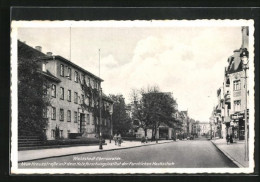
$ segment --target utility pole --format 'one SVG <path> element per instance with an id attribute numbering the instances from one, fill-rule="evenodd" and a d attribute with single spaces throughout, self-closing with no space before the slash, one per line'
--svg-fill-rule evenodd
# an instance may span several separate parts
<path id="1" fill-rule="evenodd" d="M 245 108 L 244 112 L 245 126 L 245 161 L 249 161 L 249 154 L 248 137 L 248 128 L 247 124 L 248 126 L 247 105 L 247 93 L 248 95 L 247 88 L 247 69 L 249 69 L 248 63 L 249 61 L 249 53 L 246 48 L 244 49 L 243 50 L 240 55 L 241 60 L 243 64 L 243 67 L 245 75 L 245 86 L 244 84 L 245 92 Z"/>
<path id="2" fill-rule="evenodd" d="M 99 149 L 103 150 L 101 149 L 103 149 L 102 142 L 102 127 L 101 125 L 102 121 L 101 110 L 102 106 L 101 108 L 102 100 L 102 91 L 101 86 L 101 82 L 100 80 L 99 91 Z M 99 79 L 100 77 L 100 48 L 99 50 Z"/>
<path id="3" fill-rule="evenodd" d="M 112 105 L 109 112 L 110 112 L 111 119 L 110 124 L 110 144 L 113 137 L 113 124 L 112 120 L 113 108 L 113 103 Z"/>

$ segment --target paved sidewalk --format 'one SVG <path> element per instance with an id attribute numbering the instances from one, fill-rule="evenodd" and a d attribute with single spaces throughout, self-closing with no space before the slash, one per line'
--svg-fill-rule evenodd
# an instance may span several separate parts
<path id="1" fill-rule="evenodd" d="M 226 140 L 224 139 L 214 139 L 210 141 L 225 155 L 235 163 L 238 167 L 242 168 L 249 167 L 249 162 L 244 160 L 245 156 L 245 146 L 244 142 L 238 141 L 238 142 L 227 145 Z"/>
<path id="2" fill-rule="evenodd" d="M 32 150 L 28 150 L 18 151 L 18 162 L 23 162 L 37 159 L 41 159 L 55 157 L 70 155 L 76 154 L 89 153 L 106 151 L 113 150 L 117 150 L 129 148 L 140 147 L 150 145 L 154 145 L 157 143 L 155 142 L 150 142 L 143 144 L 142 145 L 140 141 L 125 141 L 120 145 L 122 146 L 115 145 L 114 141 L 111 142 L 113 143 L 109 143 L 109 140 L 106 140 L 107 145 L 103 145 L 103 150 L 100 150 L 98 145 L 94 146 L 76 146 L 72 147 L 56 148 L 46 149 Z M 161 140 L 163 141 L 158 141 L 158 144 L 173 142 L 172 140 Z"/>

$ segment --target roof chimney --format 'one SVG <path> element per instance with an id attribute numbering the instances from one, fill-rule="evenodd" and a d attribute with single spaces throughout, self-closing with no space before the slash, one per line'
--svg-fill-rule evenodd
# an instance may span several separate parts
<path id="1" fill-rule="evenodd" d="M 47 54 L 46 52 L 47 56 L 52 56 L 52 52 L 47 52 Z"/>
<path id="2" fill-rule="evenodd" d="M 40 46 L 36 46 L 35 49 L 41 52 L 42 51 L 42 47 Z"/>
<path id="3" fill-rule="evenodd" d="M 243 26 L 242 29 L 242 44 L 241 48 L 247 48 L 248 49 L 249 35 L 249 27 L 245 26 Z"/>

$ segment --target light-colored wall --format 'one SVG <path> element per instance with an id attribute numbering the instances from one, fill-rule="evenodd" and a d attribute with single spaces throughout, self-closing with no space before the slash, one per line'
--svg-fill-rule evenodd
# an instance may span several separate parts
<path id="1" fill-rule="evenodd" d="M 139 128 L 135 134 L 136 134 L 136 138 L 141 138 L 145 136 L 145 131 L 141 128 Z M 152 129 L 147 129 L 147 136 L 150 140 L 152 137 Z"/>
<path id="2" fill-rule="evenodd" d="M 206 134 L 211 130 L 210 125 L 209 123 L 202 123 L 204 124 L 199 124 L 200 126 L 200 134 L 204 134 L 202 133 Z"/>
<path id="3" fill-rule="evenodd" d="M 235 72 L 237 73 L 230 74 L 230 91 L 231 107 L 230 114 L 234 114 L 235 112 L 234 101 L 236 100 L 240 100 L 241 102 L 241 107 L 240 112 L 243 112 L 245 109 L 245 92 L 246 92 L 244 87 L 245 83 L 245 79 L 243 78 L 245 74 L 244 75 L 244 71 L 239 71 L 241 72 Z M 234 81 L 237 81 L 235 80 L 240 80 L 241 82 L 241 89 L 236 91 L 234 91 Z"/>
<path id="4" fill-rule="evenodd" d="M 81 95 L 83 94 L 85 98 L 85 102 L 87 102 L 85 95 L 82 90 L 80 83 L 80 80 L 77 84 L 74 80 L 74 75 L 76 70 L 80 76 L 82 72 L 72 66 L 68 65 L 61 61 L 56 59 L 57 60 L 49 61 L 46 65 L 46 69 L 50 71 L 54 75 L 62 81 L 59 83 L 52 83 L 56 85 L 56 98 L 51 98 L 51 105 L 56 108 L 56 119 L 54 120 L 51 119 L 51 107 L 48 108 L 48 114 L 47 112 L 48 120 L 48 125 L 46 133 L 48 139 L 55 139 L 51 137 L 51 130 L 54 130 L 57 125 L 61 131 L 63 129 L 63 137 L 65 138 L 69 137 L 67 136 L 68 130 L 70 130 L 70 133 L 79 133 L 80 127 L 80 113 L 85 114 L 85 119 L 86 123 L 85 130 L 86 133 L 93 136 L 95 129 L 93 113 L 85 110 L 82 110 L 80 105 L 81 103 Z M 59 117 L 61 108 L 64 109 L 64 120 L 61 122 Z M 62 63 L 64 66 L 64 77 L 60 76 L 60 66 Z M 61 94 L 60 91 L 60 87 L 64 87 L 64 100 L 60 99 Z M 74 103 L 74 92 L 78 92 L 78 104 Z M 71 110 L 71 122 L 67 121 L 67 110 Z M 66 77 L 68 68 L 69 66 L 71 69 L 71 80 Z M 68 95 L 68 90 L 71 90 L 71 99 L 70 103 L 67 99 Z M 74 111 L 76 111 L 78 115 L 77 118 L 77 123 L 74 122 Z M 90 117 L 90 124 L 87 123 L 87 113 Z M 47 94 L 51 94 L 51 89 L 49 89 Z M 92 80 L 95 78 L 89 76 Z"/>

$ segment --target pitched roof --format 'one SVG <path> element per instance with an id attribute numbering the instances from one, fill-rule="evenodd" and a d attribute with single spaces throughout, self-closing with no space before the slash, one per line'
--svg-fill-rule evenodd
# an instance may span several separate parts
<path id="1" fill-rule="evenodd" d="M 229 64 L 227 69 L 227 73 L 231 73 L 238 72 L 243 70 L 242 63 L 240 56 L 240 54 L 242 51 L 242 49 L 238 49 L 240 50 L 235 50 L 233 55 L 228 58 L 228 62 Z"/>
<path id="2" fill-rule="evenodd" d="M 18 41 L 18 53 L 20 54 L 19 57 L 21 56 L 22 57 L 29 58 L 27 59 L 37 58 L 41 57 L 46 56 L 45 54 L 40 51 L 38 51 L 38 50 L 31 47 L 23 42 L 19 40 Z"/>
<path id="3" fill-rule="evenodd" d="M 54 56 L 46 56 L 41 59 L 51 61 L 57 59 L 76 68 L 88 75 L 89 75 L 97 79 L 98 80 L 102 81 L 100 82 L 104 81 L 104 80 L 95 75 L 79 66 L 65 58 L 61 56 L 57 55 L 52 55 Z"/>
<path id="4" fill-rule="evenodd" d="M 113 100 L 109 97 L 103 93 L 102 94 L 102 99 L 107 101 L 111 103 L 113 103 Z"/>
<path id="5" fill-rule="evenodd" d="M 65 58 L 61 56 L 57 55 L 49 56 L 36 49 L 33 48 L 23 42 L 22 43 L 19 39 L 18 42 L 18 46 L 26 48 L 26 50 L 34 55 L 34 58 L 36 58 L 40 60 L 49 60 L 47 61 L 55 60 L 55 58 L 72 66 L 78 69 L 86 74 L 91 76 L 97 79 L 97 80 L 104 81 L 104 80 L 95 75 L 79 66 Z M 27 56 L 31 54 L 26 53 L 25 55 Z"/>
<path id="6" fill-rule="evenodd" d="M 61 82 L 61 80 L 60 79 L 56 77 L 47 70 L 46 72 L 42 71 L 40 71 L 40 73 L 46 76 L 50 79 L 56 82 Z"/>

